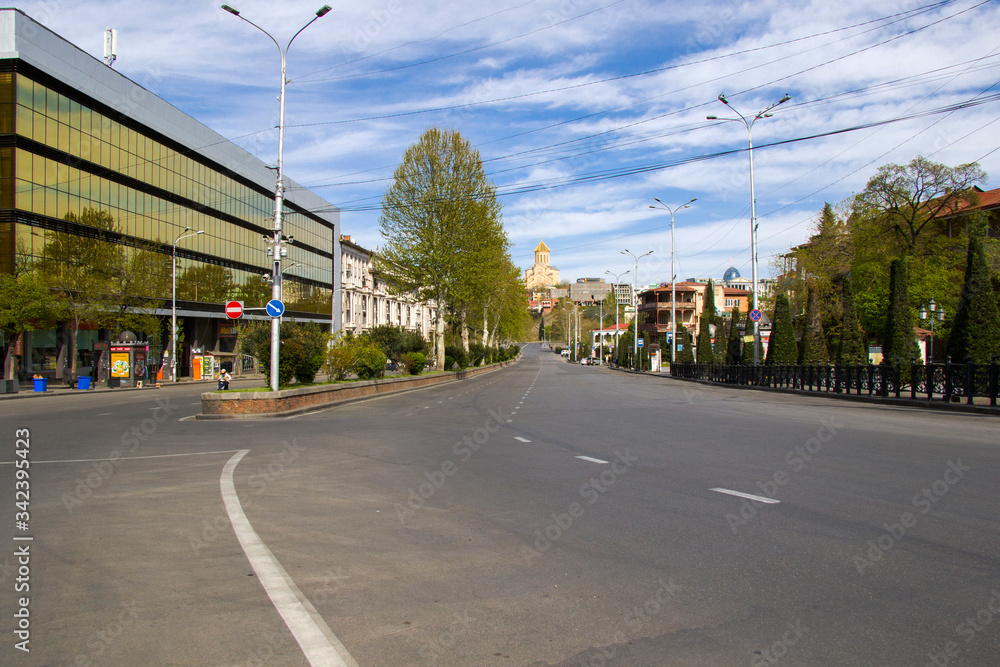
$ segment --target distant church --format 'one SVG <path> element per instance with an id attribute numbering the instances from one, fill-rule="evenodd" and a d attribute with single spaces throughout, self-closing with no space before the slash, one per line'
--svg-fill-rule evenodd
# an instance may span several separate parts
<path id="1" fill-rule="evenodd" d="M 559 270 L 549 264 L 549 249 L 542 240 L 534 250 L 535 262 L 532 268 L 525 270 L 525 286 L 529 291 L 559 284 Z"/>

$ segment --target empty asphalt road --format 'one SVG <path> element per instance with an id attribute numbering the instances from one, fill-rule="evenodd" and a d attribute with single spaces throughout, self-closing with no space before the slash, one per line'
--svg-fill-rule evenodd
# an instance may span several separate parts
<path id="1" fill-rule="evenodd" d="M 0 401 L 0 527 L 0 611 L 5 623 L 0 658 L 3 665 L 512 665 L 980 665 L 1000 663 L 1000 421 L 993 417 L 885 407 L 811 397 L 709 387 L 570 364 L 533 344 L 518 364 L 477 378 L 284 419 L 209 422 L 184 419 L 198 412 L 198 386 Z M 19 529 L 16 491 L 30 485 L 27 528 Z M 26 610 L 30 653 L 18 648 Z"/>

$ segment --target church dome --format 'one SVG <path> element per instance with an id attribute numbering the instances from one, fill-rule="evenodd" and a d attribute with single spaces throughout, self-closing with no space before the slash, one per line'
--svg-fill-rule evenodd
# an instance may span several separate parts
<path id="1" fill-rule="evenodd" d="M 728 282 L 742 277 L 739 271 L 736 267 L 732 266 L 725 271 L 723 278 L 724 282 Z"/>

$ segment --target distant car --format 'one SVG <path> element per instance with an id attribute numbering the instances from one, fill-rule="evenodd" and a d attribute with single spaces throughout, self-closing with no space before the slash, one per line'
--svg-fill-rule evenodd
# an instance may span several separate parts
<path id="1" fill-rule="evenodd" d="M 568 350 L 562 350 L 560 354 L 565 358 L 567 358 L 567 360 L 570 356 L 570 351 Z"/>

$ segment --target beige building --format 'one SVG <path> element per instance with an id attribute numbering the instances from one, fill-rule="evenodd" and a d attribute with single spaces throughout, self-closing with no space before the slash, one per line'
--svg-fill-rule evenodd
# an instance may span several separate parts
<path id="1" fill-rule="evenodd" d="M 420 332 L 426 339 L 430 340 L 437 311 L 433 304 L 423 304 L 413 294 L 395 295 L 389 292 L 385 283 L 372 273 L 372 252 L 354 243 L 349 236 L 340 236 L 341 251 L 342 331 L 360 334 L 380 325 L 393 325 Z"/>
<path id="2" fill-rule="evenodd" d="M 535 262 L 532 268 L 525 270 L 525 285 L 527 290 L 541 289 L 559 284 L 559 270 L 550 265 L 550 252 L 548 248 L 542 240 L 534 250 Z"/>

